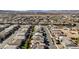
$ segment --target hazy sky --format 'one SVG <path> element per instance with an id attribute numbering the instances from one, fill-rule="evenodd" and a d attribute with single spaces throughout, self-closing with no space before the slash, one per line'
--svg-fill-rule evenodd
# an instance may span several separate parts
<path id="1" fill-rule="evenodd" d="M 79 11 L 79 0 L 0 0 L 0 10 L 63 10 L 68 9 L 66 10 L 76 9 L 74 10 L 78 9 Z"/>

